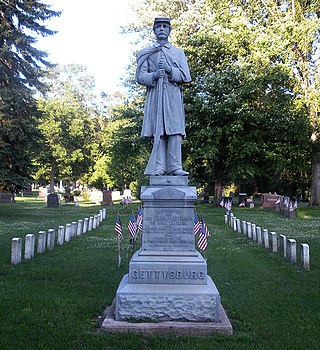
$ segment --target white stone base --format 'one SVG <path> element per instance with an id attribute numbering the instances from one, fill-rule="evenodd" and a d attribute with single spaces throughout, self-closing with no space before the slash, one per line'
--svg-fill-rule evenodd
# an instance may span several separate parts
<path id="1" fill-rule="evenodd" d="M 178 321 L 201 322 L 218 322 L 221 320 L 220 304 L 220 296 L 216 287 L 211 278 L 207 275 L 207 284 L 203 285 L 181 285 L 163 284 L 159 285 L 151 284 L 128 284 L 128 275 L 125 275 L 122 280 L 118 288 L 116 295 L 116 301 L 115 320 L 120 321 L 141 321 L 145 320 L 162 321 Z"/>

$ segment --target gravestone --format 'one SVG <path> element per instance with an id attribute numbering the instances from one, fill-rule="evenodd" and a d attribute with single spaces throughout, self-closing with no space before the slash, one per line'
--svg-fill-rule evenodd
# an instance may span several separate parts
<path id="1" fill-rule="evenodd" d="M 275 206 L 276 202 L 280 199 L 281 196 L 276 194 L 263 193 L 261 196 L 261 208 L 266 209 L 268 209 L 275 210 Z"/>
<path id="2" fill-rule="evenodd" d="M 103 193 L 103 198 L 101 204 L 101 205 L 106 206 L 112 205 L 114 204 L 112 200 L 112 191 L 110 190 L 104 190 Z"/>
<path id="3" fill-rule="evenodd" d="M 129 273 L 123 277 L 116 294 L 115 320 L 126 321 L 133 319 L 140 320 L 148 319 L 160 321 L 220 322 L 221 315 L 220 295 L 213 281 L 207 274 L 207 265 L 200 253 L 195 250 L 195 240 L 193 231 L 194 203 L 197 198 L 196 189 L 188 186 L 188 178 L 180 176 L 150 176 L 150 186 L 142 187 L 141 194 L 144 210 L 144 222 L 142 236 L 142 247 L 133 256 L 129 265 Z"/>
<path id="4" fill-rule="evenodd" d="M 59 205 L 59 198 L 58 194 L 52 193 L 51 193 L 47 195 L 47 207 L 58 207 Z"/>

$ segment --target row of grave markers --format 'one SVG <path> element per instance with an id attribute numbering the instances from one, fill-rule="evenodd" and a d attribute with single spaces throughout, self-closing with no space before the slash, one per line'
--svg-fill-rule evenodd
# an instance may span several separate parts
<path id="1" fill-rule="evenodd" d="M 37 237 L 37 254 L 41 254 L 48 250 L 54 250 L 56 240 L 57 245 L 61 245 L 65 242 L 69 242 L 73 238 L 96 229 L 100 224 L 100 223 L 106 219 L 106 208 L 99 210 L 99 214 L 94 215 L 77 222 L 68 223 L 64 226 L 59 226 L 57 232 L 57 240 L 55 229 L 50 229 L 47 231 L 39 231 Z M 13 238 L 11 248 L 11 264 L 16 265 L 20 264 L 22 260 L 22 238 Z M 25 236 L 24 253 L 24 260 L 31 260 L 35 255 L 35 250 L 36 234 L 28 234 Z"/>
<path id="2" fill-rule="evenodd" d="M 271 249 L 271 252 L 276 253 L 278 252 L 278 237 L 276 232 L 268 232 L 268 229 L 262 229 L 251 222 L 241 221 L 234 216 L 233 213 L 227 213 L 225 216 L 225 224 L 229 224 L 232 229 L 237 233 L 245 235 L 250 239 L 256 242 L 260 245 L 267 249 Z M 286 257 L 290 263 L 297 263 L 297 254 L 296 239 L 289 239 L 284 235 L 280 234 L 279 239 L 279 248 L 281 256 Z M 308 271 L 310 270 L 310 258 L 309 245 L 305 243 L 300 243 L 300 263 L 302 268 Z"/>

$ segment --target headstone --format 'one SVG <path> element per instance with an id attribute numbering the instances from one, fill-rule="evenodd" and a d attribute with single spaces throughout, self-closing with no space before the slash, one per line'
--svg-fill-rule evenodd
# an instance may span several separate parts
<path id="1" fill-rule="evenodd" d="M 45 252 L 46 246 L 46 232 L 44 231 L 39 231 L 38 234 L 38 240 L 37 253 L 40 254 L 44 252 Z"/>
<path id="2" fill-rule="evenodd" d="M 238 219 L 236 220 L 237 228 L 237 233 L 241 234 L 241 223 L 240 219 Z"/>
<path id="3" fill-rule="evenodd" d="M 300 261 L 301 267 L 305 270 L 309 271 L 310 269 L 310 262 L 309 245 L 307 244 L 304 243 L 300 244 Z"/>
<path id="4" fill-rule="evenodd" d="M 242 231 L 243 235 L 247 235 L 247 225 L 246 221 L 242 221 Z"/>
<path id="5" fill-rule="evenodd" d="M 275 210 L 275 203 L 279 200 L 281 196 L 276 194 L 263 193 L 261 196 L 261 208 L 266 209 L 270 209 Z"/>
<path id="6" fill-rule="evenodd" d="M 226 225 L 228 222 L 228 216 L 226 213 L 224 216 L 224 221 Z"/>
<path id="7" fill-rule="evenodd" d="M 286 257 L 287 255 L 287 239 L 285 235 L 280 234 L 280 252 L 281 256 Z"/>
<path id="8" fill-rule="evenodd" d="M 96 217 L 96 228 L 98 228 L 100 224 L 100 215 L 99 214 L 95 215 Z"/>
<path id="9" fill-rule="evenodd" d="M 230 213 L 230 219 L 229 224 L 232 229 L 233 227 L 234 214 L 232 213 Z"/>
<path id="10" fill-rule="evenodd" d="M 252 224 L 252 240 L 256 242 L 257 240 L 256 225 L 257 224 Z"/>
<path id="11" fill-rule="evenodd" d="M 34 257 L 35 245 L 35 235 L 33 234 L 27 234 L 25 237 L 25 260 L 28 260 Z"/>
<path id="12" fill-rule="evenodd" d="M 17 265 L 21 263 L 21 251 L 22 247 L 21 238 L 14 238 L 12 239 L 11 256 L 11 264 L 13 265 Z"/>
<path id="13" fill-rule="evenodd" d="M 72 222 L 71 225 L 71 236 L 72 238 L 76 236 L 77 232 L 77 222 Z"/>
<path id="14" fill-rule="evenodd" d="M 47 188 L 45 187 L 39 187 L 38 198 L 43 198 L 44 200 L 47 196 Z"/>
<path id="15" fill-rule="evenodd" d="M 101 205 L 106 206 L 112 205 L 114 204 L 112 200 L 112 191 L 108 190 L 104 190 L 103 193 L 103 198 L 101 204 Z"/>
<path id="16" fill-rule="evenodd" d="M 7 203 L 12 204 L 16 203 L 16 202 L 14 195 L 15 194 L 10 193 L 6 193 L 0 192 L 0 202 L 3 203 Z"/>
<path id="17" fill-rule="evenodd" d="M 262 234 L 261 227 L 256 227 L 257 239 L 257 243 L 260 247 L 262 244 Z"/>
<path id="18" fill-rule="evenodd" d="M 233 222 L 233 230 L 236 231 L 237 231 L 237 219 L 238 218 L 234 217 Z"/>
<path id="19" fill-rule="evenodd" d="M 276 232 L 270 232 L 271 244 L 271 250 L 274 254 L 275 253 L 278 251 L 277 242 L 277 236 Z"/>
<path id="20" fill-rule="evenodd" d="M 91 216 L 89 218 L 88 229 L 89 233 L 93 228 L 93 217 Z"/>
<path id="21" fill-rule="evenodd" d="M 183 176 L 150 176 L 150 186 L 142 187 L 140 197 L 143 203 L 144 213 L 144 221 L 142 237 L 142 247 L 133 256 L 129 265 L 129 273 L 123 277 L 116 294 L 115 320 L 132 320 L 150 319 L 160 321 L 183 321 L 220 322 L 220 295 L 212 280 L 207 274 L 207 265 L 200 253 L 195 250 L 195 239 L 193 231 L 194 211 L 194 203 L 197 197 L 195 187 L 188 187 L 188 178 Z"/>
<path id="22" fill-rule="evenodd" d="M 240 206 L 244 206 L 245 208 L 247 201 L 247 193 L 239 193 L 238 196 L 238 201 L 239 199 L 238 205 Z"/>
<path id="23" fill-rule="evenodd" d="M 77 236 L 80 236 L 83 232 L 83 220 L 78 220 L 77 231 Z"/>
<path id="24" fill-rule="evenodd" d="M 262 232 L 263 238 L 262 236 L 263 240 L 263 244 L 264 248 L 268 249 L 269 247 L 269 238 L 268 231 L 267 229 L 263 229 L 263 234 Z"/>
<path id="25" fill-rule="evenodd" d="M 48 230 L 47 239 L 47 249 L 50 250 L 54 249 L 55 235 L 55 231 L 54 229 L 50 229 Z"/>
<path id="26" fill-rule="evenodd" d="M 59 226 L 58 229 L 58 234 L 57 243 L 58 245 L 62 245 L 64 243 L 65 227 L 63 226 Z"/>
<path id="27" fill-rule="evenodd" d="M 93 219 L 92 229 L 96 229 L 97 227 L 97 215 L 95 215 L 94 214 Z"/>
<path id="28" fill-rule="evenodd" d="M 296 240 L 294 239 L 288 239 L 287 242 L 287 257 L 290 263 L 296 263 Z"/>
<path id="29" fill-rule="evenodd" d="M 106 220 L 106 208 L 103 208 L 102 210 L 103 216 L 103 220 Z"/>
<path id="30" fill-rule="evenodd" d="M 47 195 L 47 207 L 58 207 L 59 205 L 59 198 L 58 194 L 52 193 L 51 193 Z"/>
<path id="31" fill-rule="evenodd" d="M 72 227 L 73 226 L 69 223 L 66 224 L 65 233 L 65 242 L 69 242 L 71 239 Z"/>
<path id="32" fill-rule="evenodd" d="M 99 221 L 102 222 L 103 220 L 103 210 L 101 209 L 99 210 L 99 214 L 100 218 L 99 216 Z"/>
<path id="33" fill-rule="evenodd" d="M 247 235 L 249 239 L 252 239 L 252 226 L 251 222 L 247 222 Z"/>
<path id="34" fill-rule="evenodd" d="M 88 230 L 88 226 L 89 218 L 85 218 L 83 224 L 83 233 L 86 233 Z"/>

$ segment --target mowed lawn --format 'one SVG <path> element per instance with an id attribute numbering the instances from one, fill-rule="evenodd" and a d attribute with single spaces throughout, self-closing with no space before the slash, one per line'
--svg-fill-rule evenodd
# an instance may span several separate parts
<path id="1" fill-rule="evenodd" d="M 128 334 L 113 335 L 102 333 L 99 326 L 104 308 L 111 304 L 122 276 L 127 273 L 131 253 L 127 225 L 131 212 L 137 213 L 139 203 L 135 203 L 124 209 L 118 204 L 107 208 L 107 219 L 96 229 L 42 254 L 15 266 L 10 265 L 11 238 L 16 237 L 24 238 L 26 234 L 57 227 L 98 213 L 102 207 L 93 203 L 81 203 L 80 208 L 70 204 L 63 204 L 58 208 L 47 208 L 43 202 L 32 197 L 18 197 L 16 205 L 0 204 L 0 349 L 129 349 L 184 349 L 193 349 L 320 349 L 320 208 L 299 207 L 297 219 L 292 220 L 274 212 L 259 209 L 233 208 L 234 215 L 259 226 L 297 240 L 297 244 L 306 243 L 310 244 L 311 271 L 303 271 L 298 264 L 290 263 L 278 253 L 274 254 L 234 231 L 224 223 L 225 211 L 221 208 L 216 209 L 199 201 L 196 205 L 197 214 L 202 214 L 211 234 L 206 252 L 208 271 L 220 291 L 222 302 L 233 325 L 235 333 L 231 336 L 214 335 L 197 337 L 185 336 L 143 336 Z M 124 238 L 121 243 L 122 253 L 122 264 L 118 269 L 118 252 L 114 224 L 119 211 L 124 229 Z"/>

